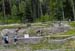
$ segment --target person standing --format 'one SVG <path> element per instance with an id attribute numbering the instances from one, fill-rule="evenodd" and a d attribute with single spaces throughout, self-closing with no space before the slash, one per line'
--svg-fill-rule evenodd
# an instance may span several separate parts
<path id="1" fill-rule="evenodd" d="M 9 41 L 8 33 L 7 35 L 6 33 L 3 37 L 3 39 L 5 47 L 8 47 Z"/>
<path id="2" fill-rule="evenodd" d="M 18 28 L 15 32 L 14 37 L 13 35 L 14 41 L 14 43 L 17 44 L 18 38 L 18 32 L 21 28 L 22 27 L 18 27 Z"/>
<path id="3" fill-rule="evenodd" d="M 16 33 L 14 36 L 14 43 L 17 44 L 18 39 L 18 35 Z"/>

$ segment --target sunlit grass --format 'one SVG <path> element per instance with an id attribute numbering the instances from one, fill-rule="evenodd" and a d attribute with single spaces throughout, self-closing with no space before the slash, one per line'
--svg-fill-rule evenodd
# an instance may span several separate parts
<path id="1" fill-rule="evenodd" d="M 71 22 L 69 24 L 70 26 L 75 27 L 75 21 Z"/>

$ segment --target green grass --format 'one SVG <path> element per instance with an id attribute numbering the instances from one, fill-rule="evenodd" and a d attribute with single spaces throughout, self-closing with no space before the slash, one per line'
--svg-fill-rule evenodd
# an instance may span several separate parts
<path id="1" fill-rule="evenodd" d="M 54 35 L 50 36 L 51 35 L 47 36 L 44 38 L 56 39 L 64 39 L 70 37 L 70 35 Z"/>
<path id="2" fill-rule="evenodd" d="M 50 21 L 48 22 L 41 22 L 33 23 L 32 26 L 38 26 L 47 27 L 52 26 L 52 22 Z"/>
<path id="3" fill-rule="evenodd" d="M 64 33 L 66 35 L 75 35 L 75 30 L 73 29 L 71 30 L 70 30 Z"/>
<path id="4" fill-rule="evenodd" d="M 69 24 L 70 26 L 75 27 L 75 21 L 71 22 Z"/>
<path id="5" fill-rule="evenodd" d="M 35 50 L 44 49 L 50 49 L 51 50 L 60 48 L 58 49 L 60 49 L 62 45 L 54 44 L 50 44 L 46 42 L 45 43 L 41 43 L 33 45 L 33 44 L 29 46 L 33 49 L 31 50 Z"/>
<path id="6" fill-rule="evenodd" d="M 56 33 L 56 34 L 44 36 L 46 38 L 57 39 L 62 39 L 67 38 L 71 36 L 75 35 L 75 30 L 74 29 L 70 29 L 72 30 L 68 30 L 67 32 Z"/>
<path id="7" fill-rule="evenodd" d="M 4 26 L 5 25 L 0 26 L 0 30 L 5 29 L 9 29 L 21 27 L 22 28 L 26 28 L 26 25 L 19 24 L 21 25 L 11 25 L 13 26 L 8 25 Z"/>

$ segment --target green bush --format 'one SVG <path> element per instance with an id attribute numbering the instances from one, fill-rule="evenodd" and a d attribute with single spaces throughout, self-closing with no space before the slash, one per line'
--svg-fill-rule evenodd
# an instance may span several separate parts
<path id="1" fill-rule="evenodd" d="M 36 35 L 36 31 L 32 29 L 30 29 L 29 32 L 30 36 L 32 36 Z"/>

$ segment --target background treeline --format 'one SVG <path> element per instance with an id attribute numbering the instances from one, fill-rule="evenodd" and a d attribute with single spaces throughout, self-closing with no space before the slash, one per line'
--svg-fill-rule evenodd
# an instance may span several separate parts
<path id="1" fill-rule="evenodd" d="M 56 21 L 61 21 L 59 20 L 64 21 L 66 20 L 66 21 L 70 19 L 73 21 L 75 20 L 75 0 L 0 0 L 0 23 L 20 23 L 33 22 L 37 22 L 41 21 L 39 22 L 51 21 L 55 20 Z"/>

